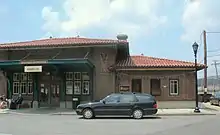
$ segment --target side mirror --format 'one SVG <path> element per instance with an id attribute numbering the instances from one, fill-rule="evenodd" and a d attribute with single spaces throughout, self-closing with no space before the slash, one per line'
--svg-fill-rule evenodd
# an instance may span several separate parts
<path id="1" fill-rule="evenodd" d="M 101 101 L 104 105 L 106 103 L 105 100 L 101 100 Z"/>

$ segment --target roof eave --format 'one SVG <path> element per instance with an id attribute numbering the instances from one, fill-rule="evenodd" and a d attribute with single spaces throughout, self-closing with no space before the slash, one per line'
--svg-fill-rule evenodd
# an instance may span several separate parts
<path id="1" fill-rule="evenodd" d="M 178 70 L 178 71 L 182 70 L 191 71 L 195 70 L 195 67 L 191 66 L 193 67 L 185 66 L 187 67 L 181 66 L 183 67 L 177 67 L 173 66 L 167 67 L 159 66 L 161 67 L 156 66 L 146 67 L 142 66 L 144 67 L 114 67 L 115 70 L 120 71 L 120 70 L 123 71 L 133 71 L 137 70 L 142 71 L 149 71 L 158 70 L 156 71 L 161 70 L 165 70 L 163 71 L 170 70 Z M 198 71 L 203 69 L 206 67 L 197 67 L 197 69 Z"/>
<path id="2" fill-rule="evenodd" d="M 109 46 L 110 47 L 115 46 L 120 44 L 119 43 L 121 44 L 120 45 L 124 44 L 122 45 L 124 45 L 128 44 L 125 42 L 121 42 L 118 43 L 102 43 L 86 44 L 67 44 L 61 45 L 63 44 L 55 45 L 45 45 L 29 46 L 19 46 L 13 47 L 15 46 L 9 47 L 11 46 L 5 47 L 0 47 L 0 50 L 24 50 L 31 49 L 29 50 L 40 49 L 44 49 L 59 48 L 77 48 L 81 47 L 79 48 L 86 47 L 101 47 L 105 46 L 105 47 Z"/>

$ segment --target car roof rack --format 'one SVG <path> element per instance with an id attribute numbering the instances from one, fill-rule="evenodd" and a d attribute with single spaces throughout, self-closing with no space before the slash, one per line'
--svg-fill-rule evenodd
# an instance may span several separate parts
<path id="1" fill-rule="evenodd" d="M 128 94 L 129 93 L 129 94 L 133 92 L 121 92 L 119 93 L 122 94 Z"/>
<path id="2" fill-rule="evenodd" d="M 120 92 L 120 94 L 140 94 L 140 92 Z"/>

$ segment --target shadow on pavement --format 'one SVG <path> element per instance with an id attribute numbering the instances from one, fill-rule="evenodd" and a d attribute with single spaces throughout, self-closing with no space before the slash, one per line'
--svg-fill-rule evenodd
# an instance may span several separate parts
<path id="1" fill-rule="evenodd" d="M 96 117 L 90 120 L 101 119 L 106 119 L 104 120 L 109 119 L 134 119 L 131 117 L 103 117 L 99 116 L 101 117 Z M 149 116 L 151 117 L 147 116 L 149 117 L 143 117 L 142 120 L 145 119 L 161 119 L 161 117 L 157 116 Z M 79 117 L 79 119 L 85 119 L 83 117 Z"/>

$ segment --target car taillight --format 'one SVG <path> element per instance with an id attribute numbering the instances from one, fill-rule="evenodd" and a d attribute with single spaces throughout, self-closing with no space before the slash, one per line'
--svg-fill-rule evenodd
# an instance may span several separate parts
<path id="1" fill-rule="evenodd" d="M 155 104 L 154 103 L 153 108 L 157 108 L 157 104 Z"/>

